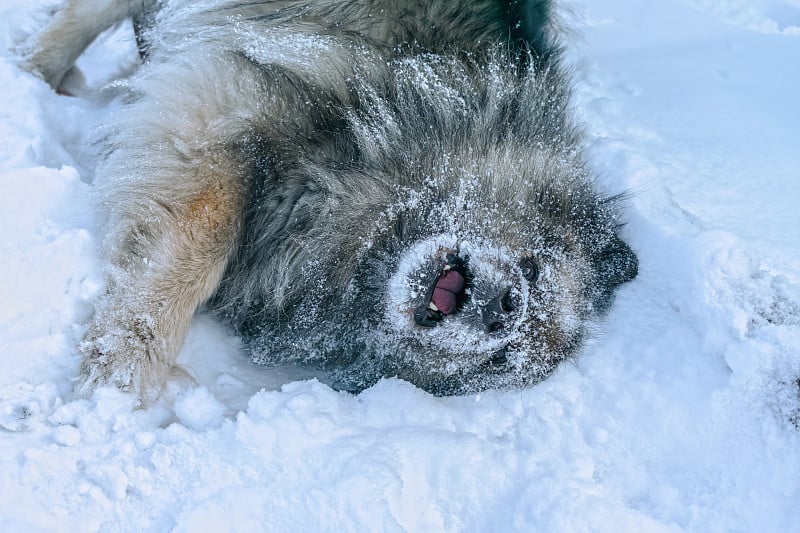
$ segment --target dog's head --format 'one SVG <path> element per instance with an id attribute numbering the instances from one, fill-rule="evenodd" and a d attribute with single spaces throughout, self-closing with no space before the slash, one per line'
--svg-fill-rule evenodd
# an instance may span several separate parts
<path id="1" fill-rule="evenodd" d="M 365 239 L 357 267 L 352 271 L 342 310 L 356 327 L 349 329 L 365 355 L 354 356 L 360 364 L 378 367 L 382 375 L 394 372 L 430 390 L 442 393 L 464 392 L 489 387 L 537 381 L 548 374 L 556 364 L 575 350 L 587 331 L 587 322 L 607 305 L 616 286 L 635 277 L 638 263 L 631 249 L 617 237 L 613 204 L 590 196 L 590 191 L 569 193 L 568 182 L 551 190 L 552 198 L 519 179 L 525 169 L 504 167 L 517 189 L 493 173 L 504 172 L 497 167 L 469 178 L 440 177 L 439 187 L 432 178 L 428 195 L 417 190 L 396 204 Z"/>
<path id="2" fill-rule="evenodd" d="M 397 66 L 395 84 L 384 93 L 366 92 L 363 107 L 351 113 L 349 130 L 332 154 L 351 154 L 347 164 L 333 169 L 328 161 L 305 165 L 304 175 L 315 175 L 320 191 L 308 228 L 292 242 L 298 242 L 295 257 L 302 253 L 314 258 L 284 286 L 294 288 L 292 309 L 280 318 L 295 353 L 300 345 L 327 361 L 338 361 L 346 370 L 340 373 L 343 386 L 361 388 L 384 376 L 398 375 L 436 393 L 455 393 L 539 380 L 576 348 L 586 333 L 588 320 L 606 305 L 615 287 L 637 275 L 637 258 L 618 236 L 618 198 L 607 199 L 597 192 L 580 150 L 580 134 L 568 119 L 564 83 L 556 70 L 536 71 L 533 66 L 508 68 L 509 57 L 473 72 L 458 62 L 424 57 Z"/>

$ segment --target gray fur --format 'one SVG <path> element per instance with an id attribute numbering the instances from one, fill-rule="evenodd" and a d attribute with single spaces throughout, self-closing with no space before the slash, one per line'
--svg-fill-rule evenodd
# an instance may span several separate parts
<path id="1" fill-rule="evenodd" d="M 458 393 L 536 382 L 579 346 L 590 320 L 606 305 L 615 286 L 636 276 L 636 257 L 618 237 L 618 200 L 598 193 L 582 154 L 582 134 L 569 114 L 569 81 L 560 66 L 550 28 L 548 0 L 394 2 L 389 0 L 249 1 L 215 0 L 156 2 L 137 12 L 139 2 L 72 0 L 65 12 L 114 12 L 104 20 L 108 26 L 123 16 L 134 16 L 146 62 L 131 83 L 125 107 L 107 132 L 107 153 L 97 170 L 101 207 L 108 216 L 106 250 L 110 281 L 82 345 L 86 384 L 112 382 L 145 398 L 155 395 L 168 376 L 194 311 L 205 302 L 249 339 L 255 359 L 266 364 L 300 359 L 330 369 L 340 387 L 357 390 L 394 374 L 438 394 Z M 459 308 L 433 327 L 418 327 L 412 316 L 440 275 L 448 252 L 468 259 L 469 294 L 461 292 Z M 40 39 L 27 64 L 56 89 L 86 43 L 71 44 L 72 50 L 53 54 L 57 36 L 97 30 L 96 22 L 67 30 L 59 25 L 82 23 L 73 16 L 58 15 Z M 488 303 L 503 293 L 514 303 L 502 312 L 503 330 L 487 332 Z M 531 283 L 522 274 L 521 261 L 533 258 L 541 275 Z"/>

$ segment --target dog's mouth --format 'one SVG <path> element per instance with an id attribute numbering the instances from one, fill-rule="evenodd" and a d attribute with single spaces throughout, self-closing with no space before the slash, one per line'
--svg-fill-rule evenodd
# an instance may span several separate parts
<path id="1" fill-rule="evenodd" d="M 470 287 L 471 277 L 468 267 L 469 258 L 450 253 L 446 257 L 445 263 L 441 268 L 422 303 L 414 311 L 414 319 L 417 325 L 430 328 L 439 324 L 445 316 L 454 314 L 463 306 L 470 294 Z"/>

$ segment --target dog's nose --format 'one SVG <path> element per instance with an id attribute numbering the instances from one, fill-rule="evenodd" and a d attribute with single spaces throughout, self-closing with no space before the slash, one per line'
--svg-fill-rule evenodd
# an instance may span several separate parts
<path id="1" fill-rule="evenodd" d="M 511 296 L 511 289 L 506 289 L 486 303 L 482 309 L 482 319 L 487 331 L 492 332 L 503 330 L 505 327 L 505 322 L 509 313 L 513 311 L 516 307 Z"/>

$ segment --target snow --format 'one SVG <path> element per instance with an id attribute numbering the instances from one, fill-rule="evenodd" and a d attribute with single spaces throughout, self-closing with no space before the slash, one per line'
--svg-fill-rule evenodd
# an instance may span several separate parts
<path id="1" fill-rule="evenodd" d="M 81 149 L 81 134 L 108 111 L 104 105 L 62 97 L 17 67 L 19 36 L 36 25 L 35 12 L 51 0 L 0 1 L 0 80 L 5 92 L 0 104 L 0 530 L 6 532 L 56 531 L 442 531 L 796 531 L 800 522 L 800 197 L 800 105 L 796 95 L 800 77 L 800 2 L 796 0 L 568 0 L 564 16 L 570 29 L 568 57 L 575 64 L 578 111 L 588 127 L 592 161 L 608 188 L 631 190 L 625 234 L 640 258 L 640 277 L 622 288 L 602 328 L 579 356 L 538 385 L 521 390 L 439 399 L 391 378 L 358 395 L 337 392 L 313 379 L 308 368 L 266 369 L 250 365 L 233 339 L 209 316 L 197 316 L 179 361 L 198 384 L 178 378 L 157 405 L 138 410 L 129 396 L 104 388 L 87 398 L 74 397 L 71 386 L 80 361 L 75 348 L 102 282 L 96 221 L 89 208 L 91 159 Z M 90 87 L 98 87 L 130 70 L 135 46 L 128 25 L 104 36 L 81 60 Z"/>

